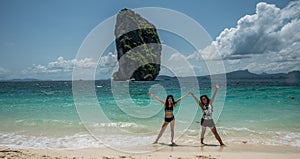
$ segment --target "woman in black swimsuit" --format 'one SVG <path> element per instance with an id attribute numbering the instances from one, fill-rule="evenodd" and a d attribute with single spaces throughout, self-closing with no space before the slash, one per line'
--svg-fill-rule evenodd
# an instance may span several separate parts
<path id="1" fill-rule="evenodd" d="M 166 99 L 166 101 L 161 100 L 161 99 L 156 96 L 155 96 L 150 92 L 149 91 L 148 96 L 152 97 L 163 104 L 165 109 L 165 120 L 159 133 L 156 139 L 153 144 L 156 144 L 164 132 L 168 124 L 170 123 L 171 137 L 171 144 L 174 145 L 175 145 L 174 140 L 173 142 L 174 134 L 174 129 L 175 119 L 173 113 L 173 109 L 176 104 L 186 96 L 191 93 L 187 93 L 183 96 L 179 98 L 175 101 L 173 95 L 168 95 Z"/>

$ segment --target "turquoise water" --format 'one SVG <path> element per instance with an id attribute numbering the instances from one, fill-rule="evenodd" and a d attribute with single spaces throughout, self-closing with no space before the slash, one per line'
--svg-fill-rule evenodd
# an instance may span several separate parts
<path id="1" fill-rule="evenodd" d="M 164 101 L 167 94 L 173 94 L 176 99 L 186 92 L 191 91 L 198 95 L 203 94 L 211 95 L 211 85 L 209 80 L 202 80 L 196 83 L 187 80 L 183 82 L 173 79 L 150 82 L 113 82 L 108 80 L 92 82 L 96 98 L 91 97 L 84 94 L 78 98 L 74 94 L 71 81 L 62 81 L 10 82 L 0 82 L 0 145 L 14 147 L 55 148 L 77 148 L 100 147 L 106 144 L 114 146 L 127 145 L 142 145 L 153 142 L 164 120 L 164 112 L 161 104 L 146 95 L 149 90 Z M 300 86 L 284 85 L 268 81 L 247 80 L 237 83 L 228 81 L 227 86 L 222 83 L 214 104 L 214 116 L 219 134 L 227 144 L 247 142 L 256 144 L 300 146 Z M 176 141 L 189 144 L 198 144 L 200 127 L 199 123 L 202 113 L 191 96 L 186 96 L 174 110 L 176 122 L 175 127 L 175 135 Z M 168 128 L 160 141 L 167 143 L 170 139 Z M 207 143 L 217 143 L 211 134 L 207 133 L 206 139 Z M 83 92 L 87 88 L 84 81 L 79 82 Z M 79 109 L 80 102 L 84 107 Z"/>

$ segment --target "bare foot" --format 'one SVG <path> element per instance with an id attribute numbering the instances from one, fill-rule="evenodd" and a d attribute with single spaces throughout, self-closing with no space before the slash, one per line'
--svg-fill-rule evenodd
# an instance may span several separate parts
<path id="1" fill-rule="evenodd" d="M 173 142 L 172 141 L 170 145 L 169 143 L 169 146 L 177 146 L 177 144 Z"/>

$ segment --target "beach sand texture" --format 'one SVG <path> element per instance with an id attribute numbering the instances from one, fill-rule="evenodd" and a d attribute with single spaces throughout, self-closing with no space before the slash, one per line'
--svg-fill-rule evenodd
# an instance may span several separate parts
<path id="1" fill-rule="evenodd" d="M 19 149 L 4 147 L 0 147 L 0 158 L 23 159 L 33 159 L 37 158 L 48 159 L 138 159 L 142 158 L 153 159 L 241 159 L 254 159 L 261 158 L 280 159 L 284 158 L 293 159 L 300 159 L 300 148 L 285 146 L 272 146 L 243 144 L 237 145 L 239 144 L 224 147 L 214 146 L 206 146 L 202 147 L 195 145 L 188 145 L 172 147 L 168 146 L 158 151 L 153 152 L 149 153 L 144 153 L 130 154 L 113 150 L 108 148 L 95 148 L 66 150 L 34 149 Z"/>

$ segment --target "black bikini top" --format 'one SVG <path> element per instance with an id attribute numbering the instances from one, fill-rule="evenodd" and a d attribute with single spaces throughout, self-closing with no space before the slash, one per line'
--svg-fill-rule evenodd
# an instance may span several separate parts
<path id="1" fill-rule="evenodd" d="M 166 106 L 165 109 L 165 111 L 173 111 L 173 106 Z"/>

